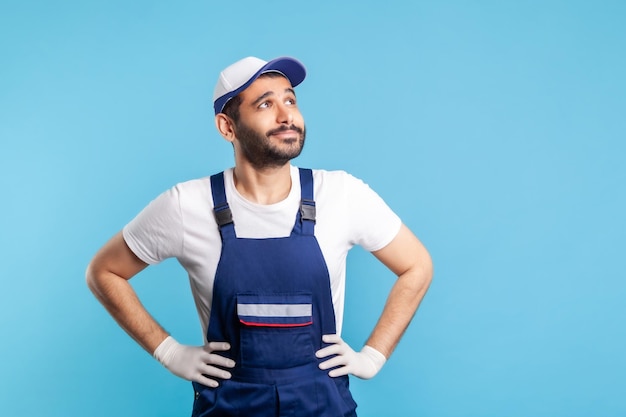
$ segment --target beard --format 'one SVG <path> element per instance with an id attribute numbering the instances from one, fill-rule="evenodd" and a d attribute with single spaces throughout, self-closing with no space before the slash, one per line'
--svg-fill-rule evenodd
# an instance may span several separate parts
<path id="1" fill-rule="evenodd" d="M 235 123 L 235 133 L 238 140 L 244 157 L 257 169 L 272 168 L 284 166 L 286 163 L 300 155 L 304 145 L 306 134 L 306 128 L 301 128 L 294 125 L 288 126 L 283 126 L 269 131 L 263 134 L 251 128 L 242 122 Z M 297 136 L 293 138 L 283 139 L 279 145 L 272 143 L 270 136 L 277 133 L 289 130 L 297 132 Z"/>

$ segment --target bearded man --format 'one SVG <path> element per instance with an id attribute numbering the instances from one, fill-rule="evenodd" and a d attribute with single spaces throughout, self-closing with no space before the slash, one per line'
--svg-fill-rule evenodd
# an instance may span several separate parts
<path id="1" fill-rule="evenodd" d="M 160 195 L 96 253 L 86 272 L 90 289 L 125 331 L 172 373 L 192 382 L 195 393 L 192 416 L 356 416 L 356 405 L 349 390 L 349 374 L 365 379 L 374 377 L 390 356 L 415 313 L 432 279 L 432 264 L 426 249 L 384 201 L 362 181 L 344 172 L 297 168 L 290 163 L 304 148 L 306 130 L 294 88 L 304 80 L 307 71 L 298 60 L 284 56 L 268 62 L 250 56 L 231 65 L 220 73 L 213 98 L 217 131 L 234 147 L 234 167 L 209 177 L 183 182 Z M 128 281 L 146 267 L 174 256 L 187 271 L 205 340 L 201 347 L 180 344 L 147 312 Z M 357 243 L 370 252 L 397 275 L 383 311 L 368 340 L 358 352 L 341 339 L 347 253 Z"/>

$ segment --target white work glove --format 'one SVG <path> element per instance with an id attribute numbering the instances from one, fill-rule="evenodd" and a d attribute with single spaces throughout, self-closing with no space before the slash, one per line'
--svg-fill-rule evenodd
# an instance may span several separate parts
<path id="1" fill-rule="evenodd" d="M 322 340 L 326 343 L 331 343 L 333 344 L 321 349 L 316 352 L 316 357 L 323 358 L 333 355 L 338 355 L 319 364 L 319 368 L 324 370 L 340 366 L 330 371 L 328 376 L 335 377 L 352 374 L 362 379 L 369 379 L 375 376 L 380 370 L 386 362 L 386 357 L 381 353 L 370 346 L 365 345 L 360 352 L 354 352 L 347 343 L 343 341 L 339 335 L 334 334 L 332 335 L 323 335 Z"/>
<path id="2" fill-rule="evenodd" d="M 230 349 L 230 345 L 225 342 L 211 342 L 203 346 L 189 346 L 180 344 L 173 337 L 169 336 L 154 350 L 153 356 L 165 367 L 174 374 L 189 381 L 194 381 L 207 386 L 215 388 L 219 385 L 217 381 L 208 376 L 223 379 L 231 379 L 231 373 L 217 367 L 232 368 L 235 366 L 235 362 L 217 354 L 212 353 L 216 351 L 225 351 Z"/>

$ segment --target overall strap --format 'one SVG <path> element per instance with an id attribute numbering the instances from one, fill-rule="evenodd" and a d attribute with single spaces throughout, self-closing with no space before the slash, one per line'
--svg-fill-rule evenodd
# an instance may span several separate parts
<path id="1" fill-rule="evenodd" d="M 302 229 L 301 230 L 303 235 L 314 235 L 314 229 L 316 218 L 316 208 L 313 193 L 314 195 L 314 188 L 312 170 L 299 168 L 301 191 L 301 200 L 299 213 L 299 217 Z"/>
<path id="2" fill-rule="evenodd" d="M 224 183 L 224 173 L 221 172 L 210 177 L 212 195 L 214 207 L 213 209 L 216 221 L 219 228 L 222 240 L 230 238 L 236 238 L 232 214 L 226 198 Z"/>

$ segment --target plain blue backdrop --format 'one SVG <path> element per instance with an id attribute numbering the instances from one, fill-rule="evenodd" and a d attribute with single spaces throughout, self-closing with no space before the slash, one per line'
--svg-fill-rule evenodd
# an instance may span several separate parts
<path id="1" fill-rule="evenodd" d="M 154 197 L 177 182 L 208 175 L 233 165 L 231 146 L 214 131 L 211 98 L 217 74 L 226 65 L 249 54 L 267 59 L 289 54 L 305 62 L 310 75 L 296 91 L 308 128 L 308 142 L 296 165 L 348 171 L 364 180 L 380 193 L 431 251 L 437 272 L 430 290 L 398 349 L 373 381 L 351 380 L 361 416 L 626 416 L 625 256 L 626 110 L 626 1 L 346 1 L 342 2 L 230 1 L 0 1 L 0 277 L 0 414 L 4 416 L 189 416 L 193 393 L 189 383 L 171 375 L 121 331 L 87 289 L 83 273 L 94 252 Z M 202 335 L 184 271 L 172 260 L 148 269 L 132 281 L 147 308 L 183 343 L 201 343 Z M 357 349 L 365 341 L 377 318 L 394 277 L 361 249 L 354 249 L 349 258 L 344 338 Z"/>

